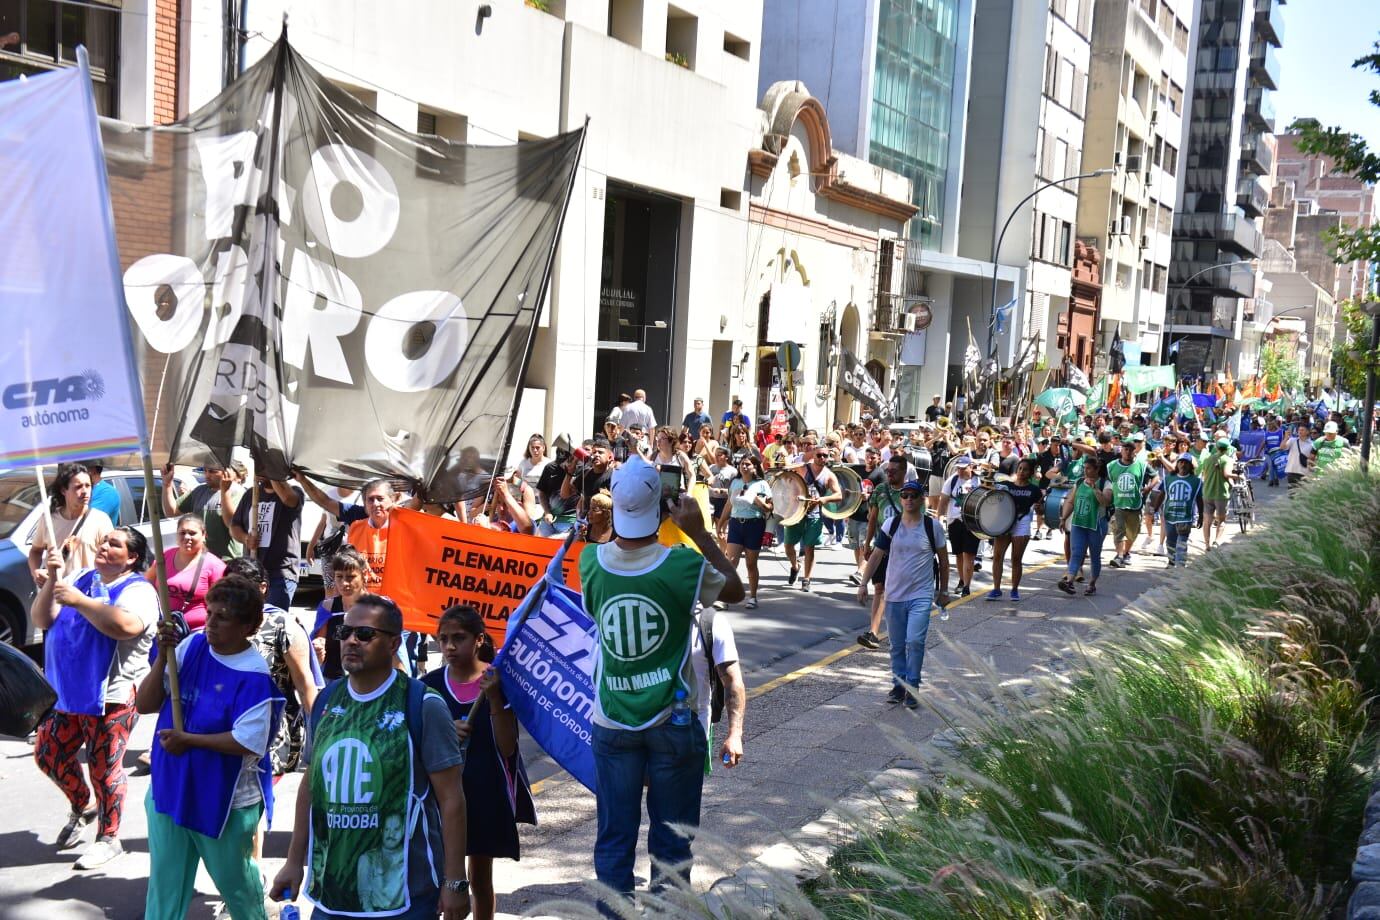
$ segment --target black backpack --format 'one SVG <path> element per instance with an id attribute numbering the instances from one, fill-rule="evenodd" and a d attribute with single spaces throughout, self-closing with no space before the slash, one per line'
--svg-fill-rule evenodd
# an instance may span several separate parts
<path id="1" fill-rule="evenodd" d="M 697 629 L 699 629 L 704 652 L 708 665 L 708 672 L 711 696 L 710 718 L 711 724 L 717 724 L 721 719 L 725 703 L 725 691 L 713 655 L 713 622 L 716 610 L 710 606 L 702 609 L 698 619 Z"/>

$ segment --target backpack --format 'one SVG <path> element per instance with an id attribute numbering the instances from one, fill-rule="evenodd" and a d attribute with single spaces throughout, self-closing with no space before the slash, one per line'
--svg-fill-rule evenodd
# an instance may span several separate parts
<path id="1" fill-rule="evenodd" d="M 713 622 L 716 610 L 712 606 L 701 609 L 697 624 L 705 656 L 707 661 L 711 697 L 710 718 L 711 724 L 716 724 L 720 721 L 725 703 L 725 691 L 713 655 Z"/>
<path id="2" fill-rule="evenodd" d="M 409 732 L 413 756 L 413 791 L 420 801 L 430 794 L 429 782 L 422 757 L 423 745 L 423 700 L 429 688 L 421 681 L 400 673 L 397 679 L 408 680 L 405 713 L 405 723 Z M 342 691 L 342 686 L 348 678 L 338 678 L 328 683 L 318 694 L 311 709 L 309 725 L 313 736 L 320 718 L 330 701 Z"/>
<path id="3" fill-rule="evenodd" d="M 922 519 L 926 535 L 929 541 L 932 554 L 933 573 L 935 586 L 938 587 L 940 574 L 937 552 L 938 548 L 936 541 L 933 535 L 932 524 L 937 524 L 927 513 Z M 901 514 L 897 513 L 890 519 L 887 530 L 889 539 L 893 541 L 901 523 Z"/>

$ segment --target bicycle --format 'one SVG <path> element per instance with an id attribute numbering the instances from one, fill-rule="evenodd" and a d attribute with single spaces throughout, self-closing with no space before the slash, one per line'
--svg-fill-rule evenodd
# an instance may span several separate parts
<path id="1" fill-rule="evenodd" d="M 1228 501 L 1228 513 L 1236 518 L 1241 532 L 1245 534 L 1253 522 L 1254 514 L 1254 497 L 1252 484 L 1249 479 L 1231 483 Z"/>

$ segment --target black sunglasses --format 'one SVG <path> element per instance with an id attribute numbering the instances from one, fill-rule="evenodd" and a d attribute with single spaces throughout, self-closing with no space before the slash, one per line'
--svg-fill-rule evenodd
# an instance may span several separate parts
<path id="1" fill-rule="evenodd" d="M 393 635 L 400 635 L 396 632 L 367 626 L 353 626 L 342 624 L 335 629 L 335 638 L 343 643 L 353 637 L 357 638 L 361 644 L 369 644 L 378 634 Z"/>

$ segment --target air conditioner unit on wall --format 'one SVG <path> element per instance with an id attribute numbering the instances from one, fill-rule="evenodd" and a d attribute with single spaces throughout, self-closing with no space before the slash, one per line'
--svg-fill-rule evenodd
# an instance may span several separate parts
<path id="1" fill-rule="evenodd" d="M 917 317 L 910 313 L 903 313 L 897 316 L 897 327 L 898 331 L 907 332 L 913 332 L 917 330 Z"/>
<path id="2" fill-rule="evenodd" d="M 1143 172 L 1144 163 L 1144 159 L 1142 155 L 1128 155 L 1126 159 L 1126 171 L 1129 175 Z"/>

